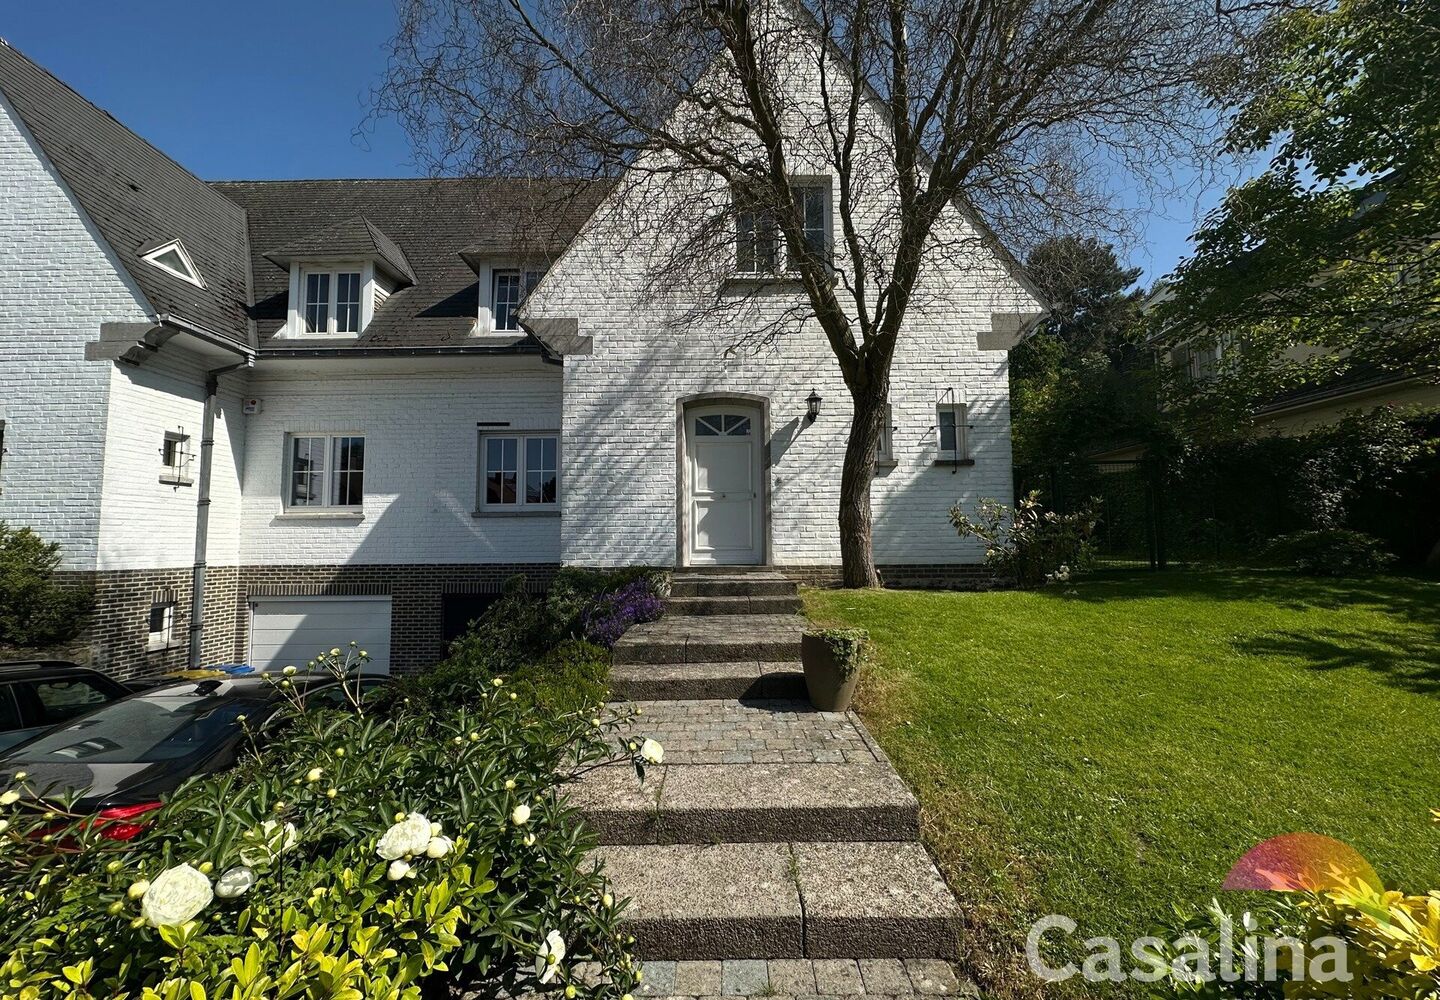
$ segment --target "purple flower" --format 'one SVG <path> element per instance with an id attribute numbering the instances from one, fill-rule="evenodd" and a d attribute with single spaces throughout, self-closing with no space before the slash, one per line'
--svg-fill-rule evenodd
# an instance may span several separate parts
<path id="1" fill-rule="evenodd" d="M 615 591 L 601 595 L 584 615 L 583 630 L 586 640 L 611 648 L 634 623 L 654 621 L 661 617 L 664 605 L 644 581 L 636 580 Z"/>

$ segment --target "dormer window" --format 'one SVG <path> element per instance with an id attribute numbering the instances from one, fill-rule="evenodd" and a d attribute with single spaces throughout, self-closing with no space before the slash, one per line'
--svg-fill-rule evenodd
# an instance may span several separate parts
<path id="1" fill-rule="evenodd" d="M 198 287 L 205 287 L 196 266 L 181 242 L 178 238 L 141 253 L 141 258 L 148 263 L 172 275 Z"/>
<path id="2" fill-rule="evenodd" d="M 334 335 L 359 334 L 361 327 L 362 276 L 360 269 L 313 270 L 305 269 L 302 274 L 303 303 L 300 311 L 303 325 L 302 333 L 308 335 Z"/>
<path id="3" fill-rule="evenodd" d="M 543 270 L 513 268 L 497 268 L 492 270 L 492 290 L 491 300 L 495 331 L 518 331 L 520 327 L 518 317 L 519 307 L 538 284 L 543 275 Z"/>

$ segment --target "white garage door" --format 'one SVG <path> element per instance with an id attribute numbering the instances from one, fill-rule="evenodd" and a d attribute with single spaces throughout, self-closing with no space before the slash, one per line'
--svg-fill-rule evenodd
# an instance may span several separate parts
<path id="1" fill-rule="evenodd" d="M 370 655 L 367 672 L 389 672 L 391 615 L 390 597 L 347 597 L 253 598 L 251 602 L 251 635 L 249 664 L 261 670 L 277 670 L 291 664 L 302 667 L 320 651 L 338 647 L 344 648 L 353 640 Z"/>

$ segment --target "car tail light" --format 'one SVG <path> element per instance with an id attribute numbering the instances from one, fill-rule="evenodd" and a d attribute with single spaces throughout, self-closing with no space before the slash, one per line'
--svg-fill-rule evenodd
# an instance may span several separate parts
<path id="1" fill-rule="evenodd" d="M 146 828 L 144 823 L 130 822 L 136 818 L 161 807 L 160 801 L 123 806 L 111 807 L 97 812 L 95 825 L 100 835 L 108 839 L 120 841 L 128 841 L 140 834 Z"/>

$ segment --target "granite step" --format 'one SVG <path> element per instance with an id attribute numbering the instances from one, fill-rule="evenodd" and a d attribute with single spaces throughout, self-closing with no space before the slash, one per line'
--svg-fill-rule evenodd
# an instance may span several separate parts
<path id="1" fill-rule="evenodd" d="M 588 773 L 579 782 L 567 787 L 567 794 L 603 844 L 694 844 L 786 841 L 899 841 L 919 838 L 918 802 L 888 764 L 846 764 L 666 765 L 649 769 L 643 785 L 629 766 L 604 767 Z"/>
<path id="2" fill-rule="evenodd" d="M 798 614 L 750 614 L 746 615 L 670 616 L 632 627 L 615 645 L 613 663 L 618 664 L 654 663 L 667 664 L 746 661 L 800 661 L 800 638 L 807 621 Z"/>
<path id="3" fill-rule="evenodd" d="M 801 600 L 796 595 L 780 596 L 727 595 L 721 596 L 672 597 L 666 601 L 666 614 L 673 616 L 715 616 L 761 614 L 798 614 L 802 608 Z"/>
<path id="4" fill-rule="evenodd" d="M 869 765 L 888 762 L 858 718 L 851 713 L 819 712 L 805 700 L 762 700 L 741 702 L 724 700 L 632 701 L 631 706 L 640 714 L 633 720 L 632 731 L 636 736 L 652 736 L 664 746 L 666 765 L 705 764 L 853 763 Z"/>
<path id="5" fill-rule="evenodd" d="M 912 842 L 771 842 L 700 845 L 607 845 L 595 849 L 619 897 L 631 899 L 624 916 L 625 927 L 636 937 L 635 950 L 641 959 L 902 958 L 955 958 L 958 950 L 960 910 L 923 846 Z"/>
<path id="6" fill-rule="evenodd" d="M 749 574 L 714 573 L 704 574 L 675 575 L 671 578 L 671 598 L 750 596 L 794 597 L 797 593 L 796 585 L 790 580 L 777 574 Z"/>
<path id="7" fill-rule="evenodd" d="M 611 700 L 631 700 L 800 699 L 807 696 L 801 663 L 793 662 L 724 661 L 720 662 L 680 664 L 618 664 L 612 667 L 609 678 Z"/>

